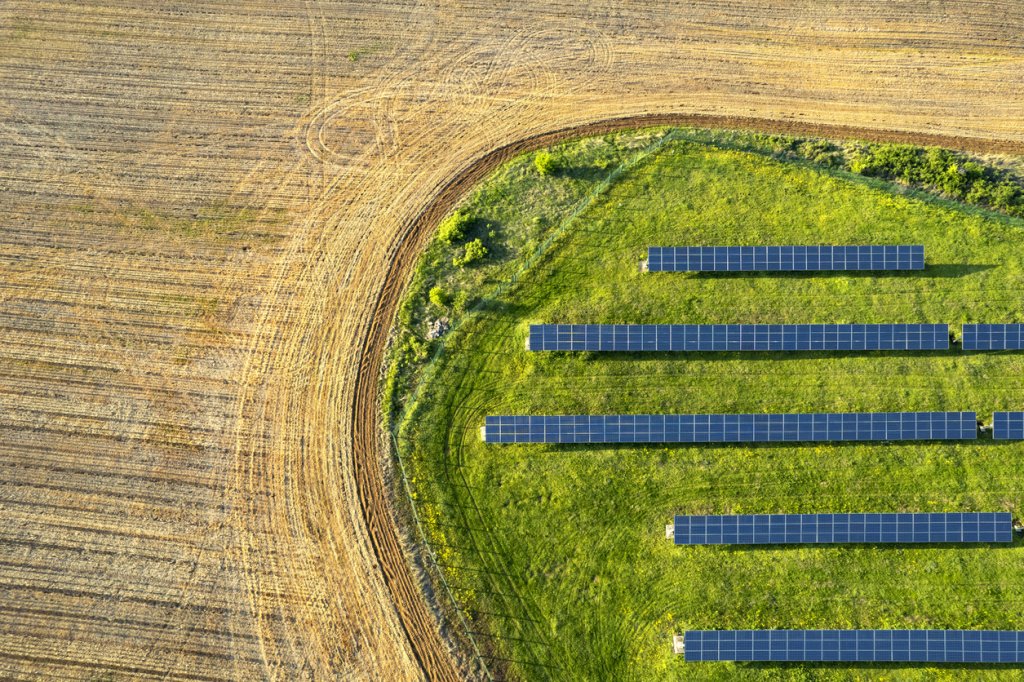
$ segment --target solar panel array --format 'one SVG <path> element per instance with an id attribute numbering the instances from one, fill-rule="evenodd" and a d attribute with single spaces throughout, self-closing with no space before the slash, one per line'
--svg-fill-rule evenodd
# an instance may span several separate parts
<path id="1" fill-rule="evenodd" d="M 1024 412 L 1016 411 L 1018 412 L 995 412 L 993 419 L 993 438 L 999 440 L 1024 440 Z"/>
<path id="2" fill-rule="evenodd" d="M 736 246 L 690 247 L 649 247 L 647 269 L 653 271 L 728 272 L 778 271 L 782 272 L 823 271 L 921 270 L 925 267 L 923 245 L 885 245 L 881 246 Z"/>
<path id="3" fill-rule="evenodd" d="M 677 515 L 674 519 L 674 542 L 678 545 L 724 545 L 875 543 L 982 543 L 1013 542 L 1012 516 L 1007 512 L 983 512 L 979 513 L 868 513 L 812 514 L 702 515 Z"/>
<path id="4" fill-rule="evenodd" d="M 894 412 L 890 413 L 805 414 L 603 415 L 553 416 L 487 416 L 483 434 L 486 443 L 655 443 L 767 442 L 936 440 L 964 440 L 978 437 L 975 412 Z"/>
<path id="5" fill-rule="evenodd" d="M 1024 349 L 1024 324 L 964 324 L 962 328 L 962 349 L 967 350 L 1017 350 Z"/>
<path id="6" fill-rule="evenodd" d="M 731 630 L 713 631 L 686 631 L 684 635 L 685 661 L 786 661 L 968 663 L 1024 663 L 1024 632 L 988 630 Z"/>
<path id="7" fill-rule="evenodd" d="M 946 350 L 949 346 L 949 330 L 946 324 L 738 324 L 725 325 L 667 324 L 658 325 L 602 324 L 541 324 L 530 326 L 529 349 L 535 351 L 613 351 L 637 352 L 658 351 L 858 351 L 881 350 Z"/>

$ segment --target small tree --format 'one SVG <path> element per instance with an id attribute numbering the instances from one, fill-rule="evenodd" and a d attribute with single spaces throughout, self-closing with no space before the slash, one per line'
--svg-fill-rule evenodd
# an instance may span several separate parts
<path id="1" fill-rule="evenodd" d="M 438 231 L 438 238 L 446 244 L 450 245 L 460 240 L 464 237 L 469 225 L 471 221 L 470 217 L 460 210 L 447 217 L 440 225 Z"/>
<path id="2" fill-rule="evenodd" d="M 534 158 L 534 164 L 537 171 L 541 176 L 547 176 L 552 174 L 557 168 L 557 164 L 552 154 L 546 150 L 542 150 L 537 153 Z"/>
<path id="3" fill-rule="evenodd" d="M 448 305 L 449 297 L 442 287 L 438 286 L 434 286 L 429 291 L 428 296 L 430 303 L 439 308 L 444 308 Z"/>
<path id="4" fill-rule="evenodd" d="M 460 266 L 468 265 L 483 259 L 487 256 L 488 252 L 481 239 L 478 238 L 466 244 L 464 254 L 460 257 L 456 255 L 453 259 L 453 265 Z"/>

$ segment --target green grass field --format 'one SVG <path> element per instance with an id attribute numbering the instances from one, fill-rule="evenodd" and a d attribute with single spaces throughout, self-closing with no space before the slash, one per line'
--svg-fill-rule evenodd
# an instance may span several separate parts
<path id="1" fill-rule="evenodd" d="M 1024 409 L 1024 353 L 902 353 L 540 354 L 523 348 L 529 323 L 714 323 L 945 322 L 1024 321 L 1024 222 L 864 178 L 701 142 L 685 131 L 654 131 L 572 143 L 557 150 L 564 170 L 541 178 L 525 156 L 494 175 L 466 204 L 492 254 L 483 267 L 460 269 L 446 265 L 451 246 L 431 245 L 403 310 L 402 323 L 417 329 L 439 313 L 423 303 L 426 289 L 439 282 L 450 294 L 468 290 L 448 313 L 456 324 L 442 348 L 407 339 L 396 352 L 420 359 L 422 372 L 395 381 L 393 430 L 429 540 L 494 669 L 513 678 L 585 680 L 964 679 L 963 667 L 742 664 L 687 664 L 671 653 L 671 634 L 690 628 L 1024 628 L 1024 547 L 792 547 L 768 549 L 674 547 L 663 535 L 673 513 L 1010 510 L 1018 513 L 1024 501 L 1021 444 L 880 444 L 639 447 L 483 445 L 478 432 L 486 414 L 660 413 L 975 410 L 986 420 L 996 409 Z M 924 243 L 929 266 L 923 273 L 709 276 L 639 272 L 648 245 Z M 970 667 L 971 679 L 1019 680 L 1019 670 Z"/>

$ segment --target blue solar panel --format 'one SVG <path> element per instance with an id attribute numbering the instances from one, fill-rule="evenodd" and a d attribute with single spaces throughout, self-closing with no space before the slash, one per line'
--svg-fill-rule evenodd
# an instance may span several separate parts
<path id="1" fill-rule="evenodd" d="M 790 272 L 799 271 L 924 270 L 924 247 L 920 245 L 880 245 L 876 246 L 777 246 L 649 247 L 647 269 L 653 271 L 739 272 L 768 271 Z"/>
<path id="2" fill-rule="evenodd" d="M 961 663 L 1024 663 L 1024 632 L 988 630 L 713 630 L 709 631 L 685 631 L 684 636 L 685 661 L 725 661 L 878 662 Z"/>
<path id="3" fill-rule="evenodd" d="M 1008 512 L 984 512 L 980 513 L 876 513 L 810 514 L 702 515 L 677 515 L 674 519 L 674 542 L 678 545 L 724 545 L 871 543 L 982 543 L 1013 542 L 1012 515 Z"/>
<path id="4" fill-rule="evenodd" d="M 703 325 L 690 324 L 660 325 L 543 324 L 530 326 L 528 348 L 533 351 L 617 351 L 636 352 L 659 351 L 859 351 L 882 350 L 946 350 L 949 346 L 949 332 L 947 324 L 757 324 Z"/>
<path id="5" fill-rule="evenodd" d="M 978 437 L 975 412 L 895 412 L 889 413 L 804 414 L 620 415 L 538 416 L 486 416 L 483 438 L 487 443 L 654 443 L 767 442 L 937 440 L 964 440 Z"/>
<path id="6" fill-rule="evenodd" d="M 999 440 L 1024 440 L 1024 412 L 995 412 L 993 422 L 993 438 Z"/>
<path id="7" fill-rule="evenodd" d="M 1024 349 L 1024 324 L 964 324 L 962 328 L 962 349 L 967 350 L 1017 350 Z"/>

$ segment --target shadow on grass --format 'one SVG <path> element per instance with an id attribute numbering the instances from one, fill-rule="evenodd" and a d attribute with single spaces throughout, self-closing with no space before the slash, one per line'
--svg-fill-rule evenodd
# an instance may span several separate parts
<path id="1" fill-rule="evenodd" d="M 688 274 L 692 277 L 701 279 L 766 278 L 800 279 L 845 277 L 852 278 L 955 278 L 962 277 L 996 268 L 997 264 L 930 264 L 923 270 L 874 270 L 854 271 L 850 270 L 830 271 L 807 271 L 797 272 L 785 271 L 757 272 L 745 271 L 680 273 L 669 272 L 664 274 Z"/>
<path id="2" fill-rule="evenodd" d="M 959 346 L 952 346 L 948 349 L 942 350 L 908 351 L 894 350 L 834 351 L 657 351 L 635 352 L 607 351 L 538 351 L 554 355 L 561 354 L 578 354 L 586 356 L 584 360 L 615 360 L 629 362 L 643 362 L 673 360 L 683 360 L 696 355 L 703 361 L 786 361 L 824 359 L 865 358 L 893 355 L 924 358 L 931 357 L 955 356 L 960 354 Z"/>
<path id="3" fill-rule="evenodd" d="M 734 554 L 756 551 L 778 552 L 782 551 L 804 549 L 811 547 L 819 548 L 860 549 L 871 547 L 890 549 L 913 550 L 927 550 L 956 549 L 960 551 L 968 551 L 973 549 L 986 550 L 998 549 L 1011 550 L 1020 549 L 1019 537 L 1016 533 L 1010 542 L 972 542 L 968 543 L 958 542 L 933 543 L 885 542 L 808 543 L 763 544 L 749 545 L 716 545 L 723 553 Z"/>
<path id="4" fill-rule="evenodd" d="M 498 317 L 517 321 L 530 311 L 531 306 L 521 301 L 511 301 L 503 298 L 487 297 L 480 297 L 473 302 L 472 311 L 480 314 L 489 316 L 493 315 Z M 510 326 L 515 323 L 509 323 Z"/>
<path id="5" fill-rule="evenodd" d="M 603 166 L 597 165 L 584 165 L 564 166 L 559 168 L 552 172 L 552 175 L 556 177 L 569 178 L 584 181 L 594 182 L 605 180 L 608 176 L 613 165 L 607 164 Z"/>
<path id="6" fill-rule="evenodd" d="M 490 445 L 512 447 L 542 445 L 548 447 L 557 446 L 559 451 L 565 453 L 584 452 L 596 450 L 625 451 L 633 452 L 639 447 L 648 447 L 680 449 L 725 450 L 739 448 L 763 450 L 805 449 L 826 446 L 837 448 L 844 446 L 885 445 L 896 446 L 923 445 L 1020 446 L 1021 441 L 993 440 L 989 434 L 984 434 L 974 439 L 865 440 L 799 441 L 787 441 L 757 442 L 746 441 L 728 442 L 702 442 L 698 443 L 682 442 L 562 443 L 539 442 L 533 443 L 490 443 Z M 544 456 L 552 456 L 551 452 Z"/>
<path id="7" fill-rule="evenodd" d="M 863 662 L 781 661 L 774 662 L 760 661 L 758 662 L 737 662 L 737 668 L 757 670 L 772 668 L 778 668 L 792 670 L 797 668 L 804 669 L 847 669 L 868 670 L 905 669 L 926 669 L 937 668 L 948 671 L 962 669 L 966 675 L 968 670 L 1007 670 L 1011 667 L 1021 667 L 1021 663 L 986 663 L 952 662 L 948 663 L 938 662 Z"/>
<path id="8" fill-rule="evenodd" d="M 541 663 L 537 661 L 525 661 L 521 659 L 511 658 L 494 655 L 484 656 L 487 660 L 508 663 L 513 663 L 530 668 L 540 668 L 546 670 L 562 670 L 558 667 L 550 664 Z"/>
<path id="9" fill-rule="evenodd" d="M 961 277 L 999 267 L 995 264 L 935 264 L 933 265 L 927 265 L 923 272 L 926 277 L 945 278 L 950 278 Z"/>

